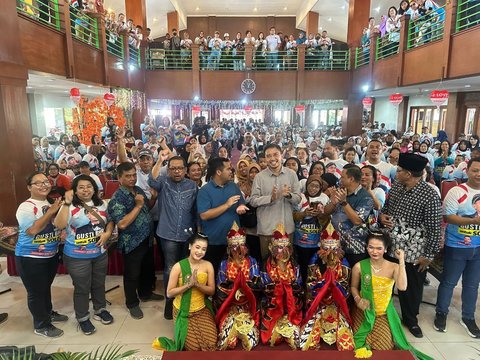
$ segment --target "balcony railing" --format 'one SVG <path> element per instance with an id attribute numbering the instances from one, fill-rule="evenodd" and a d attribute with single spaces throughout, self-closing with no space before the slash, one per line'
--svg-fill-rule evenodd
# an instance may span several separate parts
<path id="1" fill-rule="evenodd" d="M 158 49 L 147 49 L 145 59 L 146 57 L 146 68 L 149 70 L 192 70 L 192 54 L 191 49 L 172 50 Z"/>
<path id="2" fill-rule="evenodd" d="M 297 70 L 298 66 L 298 54 L 296 49 L 289 49 L 291 50 L 279 51 L 256 51 L 253 56 L 252 63 L 252 69 L 256 70 L 261 71 L 271 70 L 276 71 Z"/>
<path id="3" fill-rule="evenodd" d="M 112 32 L 107 29 L 106 30 L 106 41 L 107 49 L 108 53 L 117 57 L 121 59 L 124 59 L 124 54 L 123 35 L 120 35 L 114 32 Z"/>
<path id="4" fill-rule="evenodd" d="M 35 2 L 32 0 L 17 0 L 17 11 L 38 21 L 46 25 L 50 26 L 59 30 L 64 29 L 64 24 L 60 16 L 60 6 L 64 6 L 60 4 L 59 5 L 58 0 L 40 0 Z"/>
<path id="5" fill-rule="evenodd" d="M 370 53 L 370 48 L 368 47 L 357 47 L 355 50 L 355 69 L 361 66 L 365 65 L 369 63 Z"/>
<path id="6" fill-rule="evenodd" d="M 438 40 L 443 38 L 445 22 L 445 5 L 434 10 L 429 11 L 424 15 L 416 19 L 411 20 L 409 23 L 408 32 L 407 49 L 409 49 L 426 44 L 433 41 Z"/>
<path id="7" fill-rule="evenodd" d="M 137 68 L 141 68 L 141 61 L 140 54 L 140 50 L 135 47 L 136 46 L 129 45 L 129 65 L 131 65 Z"/>
<path id="8" fill-rule="evenodd" d="M 458 4 L 456 18 L 456 32 L 458 32 L 480 24 L 480 2 L 476 0 L 458 0 Z"/>
<path id="9" fill-rule="evenodd" d="M 97 17 L 96 19 L 83 12 L 72 9 L 70 13 L 71 21 L 72 33 L 73 37 L 98 49 L 100 48 L 98 25 Z"/>
<path id="10" fill-rule="evenodd" d="M 378 37 L 376 47 L 376 57 L 375 55 L 376 60 L 384 59 L 393 55 L 398 54 L 399 48 L 400 34 L 400 30 L 396 30 L 386 34 L 382 37 Z"/>
<path id="11" fill-rule="evenodd" d="M 305 70 L 350 70 L 350 50 L 316 50 L 311 52 L 307 51 L 305 57 Z"/>

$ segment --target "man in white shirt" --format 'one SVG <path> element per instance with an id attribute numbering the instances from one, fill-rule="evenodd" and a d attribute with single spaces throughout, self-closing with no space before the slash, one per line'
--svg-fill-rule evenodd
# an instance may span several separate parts
<path id="1" fill-rule="evenodd" d="M 266 37 L 267 47 L 267 69 L 274 70 L 278 70 L 278 50 L 281 43 L 281 39 L 276 33 L 275 27 L 270 27 L 270 34 Z"/>
<path id="2" fill-rule="evenodd" d="M 394 178 L 396 172 L 394 166 L 386 162 L 381 160 L 383 153 L 383 145 L 381 141 L 377 139 L 372 139 L 369 143 L 367 147 L 365 159 L 367 160 L 360 164 L 361 168 L 366 165 L 371 165 L 377 169 L 381 173 L 380 178 L 380 185 L 382 185 L 386 188 L 386 192 L 388 192 L 392 186 L 391 183 Z"/>
<path id="3" fill-rule="evenodd" d="M 332 163 L 334 163 L 336 167 L 335 173 L 334 175 L 339 179 L 341 175 L 343 168 L 348 162 L 343 159 L 339 157 L 339 141 L 334 139 L 330 139 L 325 142 L 323 153 L 323 158 L 320 160 L 326 165 Z"/>
<path id="4" fill-rule="evenodd" d="M 327 31 L 323 30 L 322 33 L 320 40 L 318 42 L 318 46 L 320 50 L 320 64 L 322 69 L 328 69 L 329 64 L 330 50 L 332 45 L 332 41 L 331 40 L 328 36 Z"/>

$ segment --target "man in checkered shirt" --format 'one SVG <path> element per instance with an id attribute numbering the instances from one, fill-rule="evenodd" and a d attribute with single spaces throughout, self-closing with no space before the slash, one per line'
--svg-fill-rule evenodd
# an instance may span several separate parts
<path id="1" fill-rule="evenodd" d="M 422 338 L 423 334 L 421 329 L 418 325 L 417 317 L 423 294 L 423 287 L 429 265 L 438 251 L 441 237 L 441 203 L 438 195 L 433 188 L 422 179 L 423 171 L 429 160 L 416 154 L 406 153 L 400 155 L 395 183 L 390 192 L 389 197 L 380 217 L 380 222 L 386 227 L 391 229 L 392 245 L 389 255 L 393 257 L 393 249 L 404 249 L 408 286 L 406 291 L 399 291 L 399 296 L 402 314 L 403 323 L 415 337 Z"/>

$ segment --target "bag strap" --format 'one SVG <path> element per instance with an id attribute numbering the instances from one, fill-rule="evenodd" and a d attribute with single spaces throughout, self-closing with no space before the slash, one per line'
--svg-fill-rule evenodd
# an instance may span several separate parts
<path id="1" fill-rule="evenodd" d="M 85 209 L 99 221 L 103 228 L 107 227 L 106 226 L 106 223 L 104 219 L 100 216 L 100 214 L 93 209 L 93 208 L 88 205 L 84 203 L 82 204 Z"/>

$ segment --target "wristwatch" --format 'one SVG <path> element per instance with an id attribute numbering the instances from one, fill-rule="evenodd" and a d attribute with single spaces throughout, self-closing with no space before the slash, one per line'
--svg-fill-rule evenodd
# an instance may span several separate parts
<path id="1" fill-rule="evenodd" d="M 347 201 L 343 201 L 339 204 L 341 204 L 341 206 L 345 206 L 349 204 L 348 203 Z"/>

